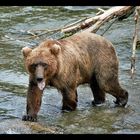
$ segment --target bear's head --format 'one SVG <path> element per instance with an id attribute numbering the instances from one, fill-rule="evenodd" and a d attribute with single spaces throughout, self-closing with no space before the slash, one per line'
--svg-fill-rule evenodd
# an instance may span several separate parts
<path id="1" fill-rule="evenodd" d="M 24 57 L 25 65 L 26 69 L 30 76 L 30 82 L 32 82 L 38 86 L 40 90 L 43 90 L 45 87 L 49 82 L 55 75 L 57 73 L 58 67 L 58 56 L 61 50 L 61 47 L 59 43 L 51 40 L 50 40 L 42 42 L 37 48 L 32 49 L 28 47 L 24 47 L 22 50 L 22 52 Z"/>

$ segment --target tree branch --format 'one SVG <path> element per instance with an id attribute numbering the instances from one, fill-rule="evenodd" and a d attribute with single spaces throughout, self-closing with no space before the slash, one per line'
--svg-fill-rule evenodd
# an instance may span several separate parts
<path id="1" fill-rule="evenodd" d="M 136 49 L 138 38 L 138 26 L 139 18 L 138 7 L 136 7 L 134 20 L 135 22 L 135 29 L 133 41 L 132 50 L 131 63 L 131 78 L 134 78 L 135 67 L 136 55 L 135 57 L 136 53 Z"/>
<path id="2" fill-rule="evenodd" d="M 122 19 L 127 17 L 124 16 L 128 14 L 129 15 L 133 13 L 135 8 L 134 6 L 115 6 L 117 7 L 113 7 L 108 10 L 104 11 L 104 13 L 100 15 L 94 16 L 96 17 L 89 18 L 82 22 L 76 25 L 69 28 L 62 28 L 61 32 L 64 33 L 70 33 L 70 32 L 74 33 L 79 31 L 85 29 L 90 32 L 95 32 L 93 33 L 97 32 L 98 29 L 106 22 L 114 18 L 119 18 L 123 17 Z"/>

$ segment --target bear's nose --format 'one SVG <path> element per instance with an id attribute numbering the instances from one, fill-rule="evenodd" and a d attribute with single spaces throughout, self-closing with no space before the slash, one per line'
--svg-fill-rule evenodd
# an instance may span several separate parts
<path id="1" fill-rule="evenodd" d="M 44 79 L 42 77 L 38 77 L 36 78 L 37 82 L 40 82 Z"/>

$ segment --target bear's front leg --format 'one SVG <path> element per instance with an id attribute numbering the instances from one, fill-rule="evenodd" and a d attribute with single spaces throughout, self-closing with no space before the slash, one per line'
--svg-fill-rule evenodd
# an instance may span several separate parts
<path id="1" fill-rule="evenodd" d="M 77 93 L 76 89 L 64 89 L 60 92 L 62 92 L 63 100 L 62 101 L 63 105 L 62 106 L 62 110 L 72 111 L 76 109 L 77 105 L 77 101 L 78 101 L 77 97 Z"/>
<path id="2" fill-rule="evenodd" d="M 32 82 L 30 82 L 29 85 L 27 95 L 27 104 L 26 109 L 27 115 L 24 115 L 22 118 L 22 120 L 27 121 L 37 121 L 37 114 L 40 109 L 42 97 L 43 91 L 44 90 L 40 90 L 37 85 L 36 85 Z"/>

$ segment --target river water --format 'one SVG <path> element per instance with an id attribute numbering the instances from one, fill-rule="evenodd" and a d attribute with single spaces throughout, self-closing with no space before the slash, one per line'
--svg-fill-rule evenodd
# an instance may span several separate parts
<path id="1" fill-rule="evenodd" d="M 116 21 L 104 35 L 107 38 L 114 44 L 120 63 L 119 70 L 119 79 L 121 84 L 129 93 L 129 98 L 127 106 L 124 108 L 115 107 L 113 102 L 114 98 L 110 95 L 106 94 L 106 102 L 103 106 L 97 107 L 93 107 L 91 103 L 93 99 L 90 88 L 86 85 L 82 85 L 78 87 L 78 106 L 76 111 L 65 113 L 61 113 L 61 94 L 54 88 L 49 88 L 45 89 L 41 108 L 38 114 L 38 122 L 23 122 L 21 119 L 25 113 L 26 103 L 26 95 L 28 84 L 28 77 L 23 64 L 23 57 L 21 51 L 22 47 L 42 40 L 25 39 L 26 35 L 25 31 L 30 30 L 53 29 L 61 27 L 66 24 L 71 23 L 82 18 L 95 16 L 97 7 L 91 6 L 86 6 L 82 7 L 78 6 L 74 7 L 70 6 L 55 6 L 51 7 L 43 6 L 30 6 L 24 7 L 12 6 L 10 7 L 0 7 L 0 134 L 35 134 L 33 133 L 42 134 L 52 133 L 63 134 L 123 134 L 121 133 L 133 134 L 140 133 L 140 60 L 140 50 L 137 48 L 136 55 L 136 71 L 133 79 L 131 79 L 130 66 L 131 68 L 131 54 L 134 30 L 134 24 L 133 15 L 122 21 Z M 96 33 L 101 34 L 109 25 L 105 25 Z M 60 35 L 57 34 L 50 37 L 56 38 Z M 102 8 L 108 8 L 107 6 Z"/>

